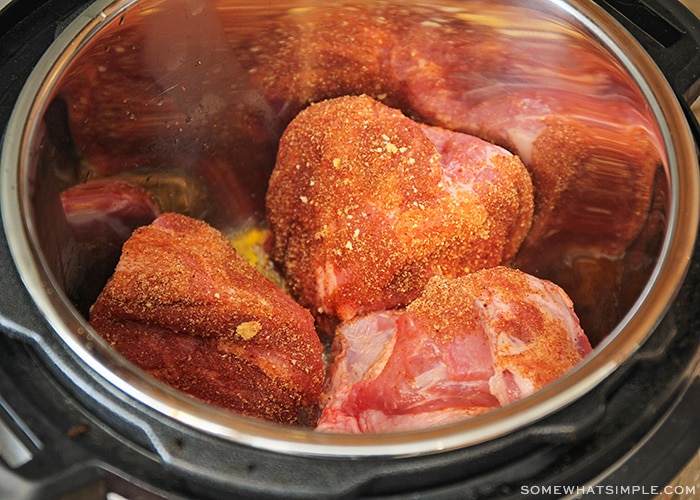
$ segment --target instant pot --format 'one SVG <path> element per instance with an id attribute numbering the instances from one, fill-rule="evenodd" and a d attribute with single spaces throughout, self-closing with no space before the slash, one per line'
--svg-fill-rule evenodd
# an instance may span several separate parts
<path id="1" fill-rule="evenodd" d="M 585 282 L 595 289 L 581 322 L 595 333 L 594 353 L 572 372 L 528 398 L 489 413 L 448 426 L 420 431 L 365 436 L 320 433 L 247 419 L 193 400 L 153 380 L 111 349 L 86 323 L 89 304 L 109 274 L 114 258 L 98 249 L 85 254 L 69 233 L 59 200 L 60 188 L 85 180 L 90 154 L 137 166 L 116 170 L 140 176 L 145 150 L 162 192 L 183 194 L 184 205 L 170 199 L 173 208 L 211 218 L 223 227 L 241 215 L 257 215 L 266 177 L 262 165 L 270 149 L 257 151 L 245 135 L 233 153 L 249 152 L 243 200 L 212 211 L 194 209 L 209 196 L 206 189 L 186 191 L 202 180 L 171 163 L 196 151 L 229 146 L 207 131 L 214 127 L 205 114 L 185 117 L 172 136 L 147 138 L 129 122 L 163 120 L 171 90 L 182 91 L 198 83 L 196 71 L 182 73 L 177 65 L 157 75 L 136 56 L 119 56 L 125 51 L 146 52 L 145 45 L 165 46 L 163 67 L 176 60 L 198 66 L 188 47 L 201 13 L 207 12 L 221 30 L 208 32 L 224 51 L 244 39 L 264 43 L 269 20 L 340 5 L 336 2 L 247 2 L 12 0 L 0 9 L 0 119 L 4 131 L 0 183 L 3 228 L 0 260 L 0 498 L 394 498 L 647 497 L 680 491 L 663 489 L 698 451 L 700 402 L 700 246 L 697 239 L 700 199 L 697 146 L 700 129 L 690 108 L 700 92 L 700 22 L 678 2 L 611 0 L 506 0 L 490 3 L 487 16 L 481 1 L 401 2 L 411 22 L 428 26 L 436 20 L 421 15 L 439 8 L 441 22 L 467 27 L 491 23 L 487 28 L 517 36 L 533 31 L 555 43 L 559 32 L 597 50 L 612 67 L 619 68 L 633 109 L 651 123 L 660 157 L 643 229 L 627 244 L 613 267 L 595 267 L 597 280 L 586 280 L 588 267 L 575 267 L 563 252 L 558 263 L 540 267 L 532 249 L 519 262 L 544 277 L 559 276 L 575 298 Z M 252 107 L 283 114 L 288 108 L 261 101 L 240 83 L 229 96 L 233 109 Z M 546 240 L 554 255 L 579 235 L 576 229 L 560 228 Z M 616 225 L 615 210 L 593 214 Z M 224 75 L 235 83 L 242 72 L 228 69 Z M 231 137 L 244 132 L 234 124 L 225 131 Z M 82 123 L 74 119 L 79 108 L 85 113 Z M 492 42 L 505 51 L 506 38 Z"/>

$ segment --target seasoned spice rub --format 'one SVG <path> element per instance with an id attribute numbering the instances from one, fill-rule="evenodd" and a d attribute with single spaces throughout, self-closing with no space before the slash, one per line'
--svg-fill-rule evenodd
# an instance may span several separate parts
<path id="1" fill-rule="evenodd" d="M 91 309 L 89 322 L 119 352 L 147 372 L 164 382 L 203 401 L 246 415 L 286 424 L 314 424 L 316 407 L 324 376 L 321 344 L 315 331 L 312 317 L 243 259 L 220 233 L 202 222 L 185 216 L 168 213 L 160 216 L 150 225 L 138 229 L 124 245 L 121 258 L 114 274 Z"/>
<path id="2" fill-rule="evenodd" d="M 437 277 L 430 281 L 423 294 L 404 310 L 375 312 L 344 323 L 339 328 L 333 344 L 334 359 L 329 368 L 329 382 L 322 398 L 323 410 L 316 430 L 330 432 L 355 433 L 380 433 L 412 430 L 447 424 L 492 410 L 531 394 L 564 374 L 591 352 L 591 347 L 579 324 L 570 299 L 558 286 L 519 271 L 503 267 L 495 267 L 452 280 Z"/>
<path id="3" fill-rule="evenodd" d="M 367 96 L 347 96 L 318 103 L 301 112 L 287 128 L 281 140 L 277 161 L 267 191 L 267 215 L 272 237 L 272 256 L 282 267 L 294 294 L 316 314 L 347 320 L 359 313 L 402 306 L 417 297 L 432 275 L 453 277 L 507 262 L 512 259 L 530 226 L 534 204 L 530 176 L 518 158 L 505 150 L 474 137 L 423 125 Z"/>

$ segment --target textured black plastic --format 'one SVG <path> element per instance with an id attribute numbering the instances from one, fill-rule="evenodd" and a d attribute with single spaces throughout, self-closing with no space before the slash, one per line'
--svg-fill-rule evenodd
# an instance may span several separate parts
<path id="1" fill-rule="evenodd" d="M 700 94 L 700 32 L 696 16 L 678 1 L 656 0 L 595 0 L 603 8 L 623 25 L 640 43 L 655 61 L 665 75 L 675 92 L 688 102 L 693 102 Z"/>

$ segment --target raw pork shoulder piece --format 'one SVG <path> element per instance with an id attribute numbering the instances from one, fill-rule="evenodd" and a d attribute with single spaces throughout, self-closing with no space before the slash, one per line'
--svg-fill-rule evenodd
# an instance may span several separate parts
<path id="1" fill-rule="evenodd" d="M 536 195 L 534 221 L 524 245 L 527 260 L 535 268 L 542 260 L 542 250 L 564 252 L 573 247 L 586 252 L 620 256 L 639 233 L 649 213 L 655 172 L 663 163 L 658 130 L 639 89 L 622 67 L 611 60 L 592 40 L 562 23 L 555 23 L 546 13 L 526 19 L 518 8 L 508 9 L 489 1 L 469 12 L 457 13 L 451 21 L 415 23 L 401 33 L 401 43 L 397 44 L 391 54 L 394 77 L 403 84 L 414 112 L 432 124 L 476 135 L 505 147 L 519 156 L 531 172 Z"/>
<path id="2" fill-rule="evenodd" d="M 292 121 L 283 135 L 267 195 L 267 215 L 271 233 L 271 253 L 284 272 L 296 297 L 313 312 L 347 320 L 360 313 L 403 306 L 417 297 L 433 275 L 453 277 L 511 261 L 531 225 L 534 197 L 529 174 L 518 158 L 507 151 L 475 137 L 423 125 L 369 97 L 364 95 L 335 98 L 309 106 Z"/>
<path id="3" fill-rule="evenodd" d="M 160 209 L 154 199 L 142 188 L 136 184 L 124 180 L 100 179 L 73 186 L 61 193 L 61 201 L 69 226 L 77 241 L 89 243 L 96 247 L 107 245 L 120 247 L 137 227 L 151 223 L 160 213 Z"/>
<path id="4" fill-rule="evenodd" d="M 324 374 L 322 349 L 311 315 L 250 266 L 220 233 L 203 222 L 181 215 L 169 213 L 160 216 L 150 225 L 137 229 L 125 244 L 116 270 L 91 309 L 89 322 L 118 352 L 161 381 L 204 401 L 246 415 L 282 423 L 314 425 Z"/>
<path id="5" fill-rule="evenodd" d="M 564 374 L 591 352 L 590 343 L 580 327 L 570 299 L 556 284 L 503 266 L 484 270 L 452 280 L 436 277 L 431 280 L 422 295 L 404 310 L 375 312 L 341 324 L 337 331 L 327 385 L 321 400 L 323 410 L 317 427 L 319 431 L 350 433 L 382 433 L 417 429 L 446 424 L 508 404 L 532 393 Z"/>

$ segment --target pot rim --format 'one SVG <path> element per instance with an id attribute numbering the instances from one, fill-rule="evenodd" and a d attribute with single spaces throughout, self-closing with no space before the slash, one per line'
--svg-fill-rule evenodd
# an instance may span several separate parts
<path id="1" fill-rule="evenodd" d="M 450 425 L 417 431 L 366 435 L 331 434 L 293 428 L 248 419 L 194 400 L 154 380 L 115 352 L 91 327 L 70 302 L 52 274 L 39 248 L 36 229 L 27 199 L 28 181 L 23 162 L 40 130 L 38 124 L 54 87 L 65 69 L 84 44 L 138 0 L 97 0 L 72 21 L 47 50 L 25 84 L 8 123 L 1 156 L 0 197 L 4 230 L 11 254 L 23 282 L 43 316 L 67 348 L 101 377 L 102 381 L 166 417 L 206 433 L 228 440 L 271 451 L 289 454 L 352 457 L 381 456 L 404 456 L 440 452 L 474 445 L 498 438 L 536 422 L 576 401 L 597 386 L 633 355 L 657 327 L 675 297 L 689 267 L 696 239 L 699 216 L 699 175 L 694 140 L 677 98 L 654 62 L 629 33 L 600 8 L 590 2 L 547 0 L 576 20 L 622 62 L 644 94 L 657 121 L 667 152 L 667 176 L 670 192 L 668 225 L 659 258 L 643 291 L 629 312 L 590 356 L 567 374 L 530 396 L 505 407 Z"/>

